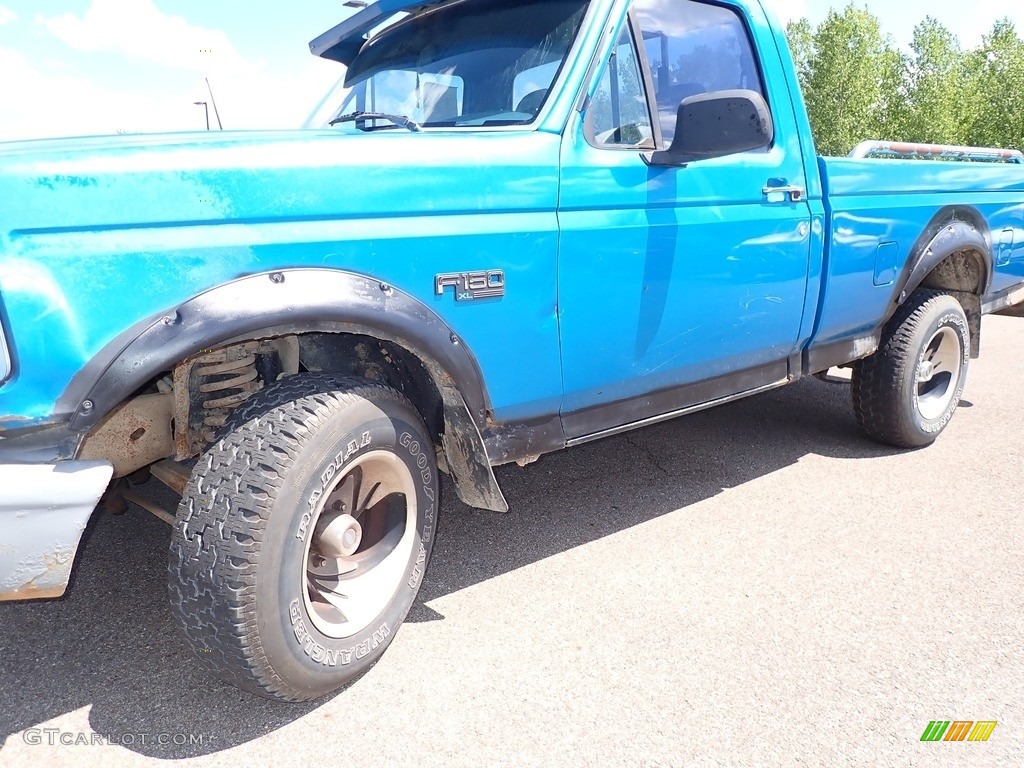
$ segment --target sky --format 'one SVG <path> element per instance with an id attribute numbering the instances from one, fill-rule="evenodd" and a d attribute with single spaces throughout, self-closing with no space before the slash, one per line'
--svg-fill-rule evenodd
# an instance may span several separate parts
<path id="1" fill-rule="evenodd" d="M 311 56 L 307 42 L 353 13 L 341 0 L 7 0 L 0 0 L 0 141 L 44 137 L 205 129 L 204 107 L 193 102 L 210 101 L 203 78 L 209 78 L 225 129 L 298 128 L 342 73 L 340 66 Z M 973 0 L 969 15 L 957 8 L 963 0 L 857 0 L 882 19 L 884 29 L 903 47 L 909 42 L 914 25 L 930 14 L 958 33 L 964 46 L 976 45 L 995 20 L 1007 15 L 1024 31 L 1024 3 L 1020 0 Z M 846 0 L 766 0 L 784 20 L 806 16 L 819 23 L 831 8 L 843 8 Z"/>
<path id="2" fill-rule="evenodd" d="M 1014 21 L 1019 31 L 1024 33 L 1024 3 L 1020 0 L 970 0 L 968 12 L 964 0 L 855 0 L 855 5 L 867 8 L 882 21 L 883 30 L 902 47 L 908 46 L 915 26 L 929 15 L 937 19 L 957 35 L 963 47 L 973 47 L 981 42 L 982 35 L 988 32 L 996 20 L 1007 16 Z M 837 2 L 828 0 L 765 0 L 785 21 L 806 16 L 815 24 L 823 20 L 830 9 L 842 10 L 847 4 L 846 0 Z"/>

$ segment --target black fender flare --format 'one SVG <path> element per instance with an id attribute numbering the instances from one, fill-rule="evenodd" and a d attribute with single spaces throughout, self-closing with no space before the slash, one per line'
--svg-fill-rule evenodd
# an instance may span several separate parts
<path id="1" fill-rule="evenodd" d="M 78 434 L 90 431 L 110 412 L 156 376 L 197 351 L 241 339 L 313 332 L 350 333 L 371 336 L 398 344 L 420 359 L 442 396 L 446 426 L 444 446 L 460 497 L 471 506 L 505 512 L 508 508 L 494 477 L 481 434 L 489 408 L 482 373 L 471 351 L 435 312 L 417 299 L 382 281 L 346 271 L 327 269 L 286 269 L 241 277 L 197 295 L 138 324 L 116 337 L 74 377 L 58 400 L 55 412 L 69 416 L 69 428 Z"/>
<path id="2" fill-rule="evenodd" d="M 973 208 L 954 207 L 942 209 L 931 221 L 913 247 L 885 318 L 886 323 L 936 267 L 954 253 L 963 251 L 970 253 L 979 270 L 980 282 L 975 293 L 981 298 L 987 293 L 992 279 L 994 267 L 991 236 L 986 220 Z"/>

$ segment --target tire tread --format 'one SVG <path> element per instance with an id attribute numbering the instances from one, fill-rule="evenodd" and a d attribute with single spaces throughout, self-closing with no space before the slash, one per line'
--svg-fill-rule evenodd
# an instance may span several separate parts
<path id="1" fill-rule="evenodd" d="M 915 333 L 927 323 L 936 303 L 949 298 L 948 294 L 933 289 L 919 289 L 903 304 L 885 327 L 879 348 L 874 354 L 854 364 L 851 391 L 851 398 L 856 421 L 860 429 L 876 441 L 901 448 L 912 448 L 922 446 L 907 423 L 897 395 L 908 376 L 916 375 L 915 361 L 912 357 Z"/>
<path id="2" fill-rule="evenodd" d="M 299 374 L 264 389 L 233 412 L 219 434 L 197 463 L 179 506 L 169 551 L 168 576 L 170 604 L 200 662 L 217 677 L 251 693 L 287 701 L 308 700 L 308 694 L 291 686 L 276 673 L 263 648 L 257 628 L 256 563 L 269 515 L 283 480 L 312 436 L 332 415 L 364 399 L 375 401 L 391 400 L 412 410 L 409 400 L 393 389 L 361 379 L 319 374 Z"/>

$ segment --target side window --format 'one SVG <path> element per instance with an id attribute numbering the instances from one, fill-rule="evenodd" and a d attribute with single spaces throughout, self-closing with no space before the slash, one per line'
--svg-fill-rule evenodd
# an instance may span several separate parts
<path id="1" fill-rule="evenodd" d="M 598 147 L 623 147 L 654 148 L 653 134 L 640 65 L 629 31 L 625 27 L 589 107 L 587 131 L 590 143 Z"/>
<path id="2" fill-rule="evenodd" d="M 742 18 L 731 9 L 693 0 L 674 0 L 670 3 L 659 0 L 636 0 L 634 7 L 644 40 L 645 51 L 651 70 L 664 141 L 669 145 L 674 137 L 677 112 L 681 101 L 692 96 L 718 91 L 741 89 L 750 90 L 765 96 L 753 46 Z"/>

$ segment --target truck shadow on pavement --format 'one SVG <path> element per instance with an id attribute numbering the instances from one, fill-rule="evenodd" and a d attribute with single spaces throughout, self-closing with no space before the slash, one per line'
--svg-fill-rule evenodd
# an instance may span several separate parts
<path id="1" fill-rule="evenodd" d="M 254 697 L 206 676 L 194 659 L 165 604 L 168 527 L 135 508 L 125 517 L 100 516 L 92 522 L 69 593 L 59 601 L 0 605 L 0 744 L 14 733 L 46 727 L 47 721 L 87 707 L 89 728 L 138 753 L 167 760 L 212 753 L 246 743 L 302 717 L 323 702 L 292 706 Z M 848 386 L 807 380 L 791 387 L 636 432 L 551 455 L 526 468 L 506 467 L 497 471 L 513 512 L 507 515 L 473 511 L 460 504 L 448 485 L 431 567 L 409 621 L 443 620 L 428 604 L 432 600 L 694 504 L 788 466 L 809 454 L 845 459 L 875 458 L 896 452 L 866 440 L 857 431 L 850 408 Z M 176 500 L 153 483 L 145 491 L 169 506 Z M 337 696 L 359 696 L 359 682 Z"/>

